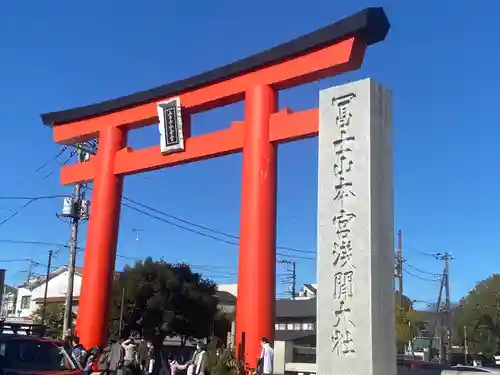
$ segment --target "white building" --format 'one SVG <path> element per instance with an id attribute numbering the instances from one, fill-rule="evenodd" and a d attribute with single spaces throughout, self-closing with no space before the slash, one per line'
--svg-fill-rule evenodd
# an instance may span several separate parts
<path id="1" fill-rule="evenodd" d="M 295 299 L 307 299 L 316 298 L 317 292 L 317 284 L 304 284 Z"/>
<path id="2" fill-rule="evenodd" d="M 28 318 L 43 304 L 46 284 L 45 280 L 45 276 L 33 279 L 19 287 L 17 291 L 17 299 L 16 310 L 13 315 L 17 317 Z M 67 266 L 63 266 L 50 273 L 47 288 L 47 303 L 64 302 L 68 289 L 68 270 Z M 75 274 L 73 292 L 73 299 L 77 303 L 80 294 L 82 276 L 82 269 L 77 266 Z M 75 302 L 74 308 L 76 313 L 77 305 Z"/>

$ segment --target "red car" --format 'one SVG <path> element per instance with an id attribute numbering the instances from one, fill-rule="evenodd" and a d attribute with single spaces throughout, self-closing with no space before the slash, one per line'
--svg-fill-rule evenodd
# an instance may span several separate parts
<path id="1" fill-rule="evenodd" d="M 65 350 L 61 341 L 38 337 L 33 335 L 21 334 L 8 334 L 0 333 L 0 371 L 2 375 L 22 375 L 26 374 L 55 375 L 59 374 L 70 375 L 83 375 L 82 370 Z"/>

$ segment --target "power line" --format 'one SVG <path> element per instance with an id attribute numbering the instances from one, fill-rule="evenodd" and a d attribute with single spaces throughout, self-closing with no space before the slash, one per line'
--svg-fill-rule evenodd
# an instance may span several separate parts
<path id="1" fill-rule="evenodd" d="M 38 173 L 39 172 L 50 164 L 54 161 L 58 161 L 56 160 L 67 150 L 68 146 L 63 146 L 57 153 L 45 162 L 41 164 L 38 168 L 35 169 L 34 173 Z M 23 180 L 24 179 L 20 179 L 15 182 L 10 186 L 9 187 L 9 188 L 13 188 L 19 185 Z"/>
<path id="2" fill-rule="evenodd" d="M 4 224 L 16 216 L 24 209 L 34 202 L 39 200 L 46 199 L 60 198 L 65 196 L 57 195 L 59 196 L 52 196 L 30 197 L 0 197 L 0 200 L 29 200 L 25 204 L 14 210 L 11 214 L 1 221 L 0 220 L 0 225 Z"/>
<path id="3" fill-rule="evenodd" d="M 412 264 L 407 263 L 406 259 L 404 262 L 404 264 L 408 267 L 409 267 L 414 270 L 427 275 L 434 276 L 439 276 L 442 274 L 436 273 L 435 273 L 423 270 L 411 265 Z"/>
<path id="4" fill-rule="evenodd" d="M 150 206 L 124 196 L 123 200 L 130 202 L 136 205 L 154 212 L 200 229 L 227 237 L 232 239 L 239 240 L 239 236 L 204 226 L 168 213 L 162 211 Z M 236 242 L 207 234 L 156 216 L 125 203 L 121 202 L 123 206 L 144 214 L 173 226 L 190 232 L 196 234 L 210 238 L 214 240 L 232 245 L 239 245 Z M 67 197 L 64 195 L 52 195 L 48 196 L 10 196 L 0 197 L 0 200 L 27 200 L 29 201 L 4 220 L 0 222 L 0 226 L 14 217 L 23 209 L 35 201 L 45 199 L 62 198 Z M 315 254 L 315 251 L 305 250 L 284 246 L 276 246 L 277 249 L 286 250 L 292 252 L 311 254 Z M 311 259 L 313 258 L 296 257 L 300 259 Z M 89 190 L 93 190 L 90 187 Z"/>
<path id="5" fill-rule="evenodd" d="M 438 279 L 432 279 L 423 277 L 416 275 L 404 268 L 403 267 L 403 271 L 410 276 L 411 276 L 417 279 L 424 281 L 436 282 L 440 282 L 440 280 Z"/>
<path id="6" fill-rule="evenodd" d="M 63 198 L 67 196 L 65 195 L 50 195 L 46 196 L 0 196 L 0 200 L 41 200 L 46 199 Z"/>
<path id="7" fill-rule="evenodd" d="M 193 222 L 168 213 L 162 211 L 155 208 L 142 203 L 127 197 L 123 196 L 123 200 L 127 201 L 134 204 L 151 211 L 181 222 L 203 230 L 230 238 L 234 239 L 239 240 L 239 236 L 218 230 L 199 224 Z M 277 249 L 285 250 L 293 252 L 311 254 L 317 253 L 314 251 L 298 249 L 284 246 L 276 246 Z M 125 204 L 124 205 L 131 208 Z"/>
<path id="8" fill-rule="evenodd" d="M 17 209 L 4 219 L 0 222 L 0 225 L 2 225 L 9 221 L 16 216 L 23 210 L 29 206 L 32 203 L 38 200 L 38 198 L 34 199 L 32 199 Z M 72 151 L 69 156 L 61 165 L 64 165 L 75 155 L 76 151 Z M 66 146 L 62 148 L 62 150 L 51 160 L 57 160 L 58 157 L 65 151 L 66 151 L 67 147 Z M 40 181 L 35 181 L 38 183 L 46 179 L 54 173 L 52 172 L 43 177 Z M 42 166 L 44 167 L 37 169 L 39 170 L 46 166 Z"/>
<path id="9" fill-rule="evenodd" d="M 234 241 L 228 240 L 208 234 L 184 226 L 173 222 L 138 208 L 122 202 L 122 205 L 135 211 L 178 228 L 192 233 L 224 243 L 235 246 L 239 246 L 239 243 Z M 278 256 L 295 258 L 299 259 L 308 260 L 315 260 L 315 258 L 292 255 L 286 254 L 276 253 Z"/>
<path id="10" fill-rule="evenodd" d="M 51 246 L 68 247 L 68 243 L 59 243 L 53 242 L 39 241 L 21 240 L 1 239 L 0 238 L 0 243 L 19 244 L 30 245 Z"/>

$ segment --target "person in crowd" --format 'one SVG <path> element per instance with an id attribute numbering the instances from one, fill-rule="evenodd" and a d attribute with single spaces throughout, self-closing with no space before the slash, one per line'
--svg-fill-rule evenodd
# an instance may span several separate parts
<path id="1" fill-rule="evenodd" d="M 169 363 L 171 371 L 171 375 L 177 375 L 180 371 L 184 371 L 185 370 L 189 367 L 191 363 L 190 362 L 192 361 L 188 361 L 188 362 L 184 364 L 180 364 L 174 359 L 170 358 L 169 361 Z"/>
<path id="2" fill-rule="evenodd" d="M 80 345 L 79 338 L 75 335 L 72 339 L 72 349 L 71 354 L 73 358 L 81 367 L 85 367 L 85 360 L 87 356 L 87 353 L 85 349 L 81 343 Z"/>
<path id="3" fill-rule="evenodd" d="M 125 351 L 118 339 L 112 338 L 110 341 L 110 349 L 108 363 L 109 361 L 108 369 L 109 375 L 122 375 L 122 370 L 124 362 Z"/>
<path id="4" fill-rule="evenodd" d="M 85 365 L 83 367 L 84 373 L 90 375 L 98 370 L 97 366 L 97 362 L 101 351 L 99 347 L 93 347 L 93 348 L 89 350 L 84 361 Z"/>
<path id="5" fill-rule="evenodd" d="M 197 348 L 198 350 L 198 354 L 196 358 L 196 360 L 193 364 L 193 375 L 205 375 L 206 371 L 207 360 L 207 349 L 205 345 L 203 344 L 198 344 Z"/>
<path id="6" fill-rule="evenodd" d="M 148 352 L 149 352 L 147 344 L 144 339 L 141 339 L 137 348 L 137 352 L 139 364 L 140 369 L 142 374 L 148 373 L 147 372 L 148 366 L 148 356 L 149 358 Z"/>
<path id="7" fill-rule="evenodd" d="M 195 363 L 197 362 L 197 358 L 201 351 L 201 345 L 198 343 L 191 359 L 186 363 L 187 369 L 187 375 L 194 375 Z"/>
<path id="8" fill-rule="evenodd" d="M 134 375 L 138 367 L 137 354 L 137 345 L 134 339 L 132 337 L 122 342 L 121 346 L 123 347 L 124 351 L 124 362 L 123 367 L 124 375 Z"/>
<path id="9" fill-rule="evenodd" d="M 73 341 L 71 337 L 69 336 L 67 336 L 64 340 L 63 346 L 66 352 L 70 355 L 71 355 L 73 348 Z"/>
<path id="10" fill-rule="evenodd" d="M 155 365 L 155 351 L 154 346 L 152 343 L 148 343 L 148 362 L 147 373 L 149 374 L 153 374 L 154 367 Z"/>
<path id="11" fill-rule="evenodd" d="M 262 337 L 260 342 L 261 346 L 261 352 L 260 357 L 258 361 L 258 373 L 263 374 L 273 374 L 274 351 L 270 344 L 269 340 L 265 337 Z"/>
<path id="12" fill-rule="evenodd" d="M 117 342 L 114 338 L 110 338 L 108 341 L 108 345 L 103 349 L 99 357 L 98 362 L 98 369 L 101 374 L 102 375 L 111 375 L 111 374 L 115 375 L 116 369 L 116 367 L 114 371 L 111 371 L 110 367 L 111 363 L 112 355 L 113 344 Z M 122 349 L 119 345 L 120 352 L 120 354 Z"/>

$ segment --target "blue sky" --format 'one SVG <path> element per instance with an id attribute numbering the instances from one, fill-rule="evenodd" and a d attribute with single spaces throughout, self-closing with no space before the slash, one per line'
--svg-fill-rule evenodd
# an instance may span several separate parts
<path id="1" fill-rule="evenodd" d="M 7 1 L 0 2 L 0 121 L 3 131 L 0 154 L 3 175 L 0 196 L 63 195 L 71 190 L 58 183 L 58 164 L 54 161 L 36 173 L 36 169 L 61 149 L 53 143 L 51 131 L 40 123 L 40 113 L 87 104 L 127 94 L 196 74 L 302 35 L 371 5 L 383 5 L 393 26 L 386 41 L 369 48 L 361 70 L 284 92 L 279 105 L 299 109 L 317 107 L 319 89 L 370 76 L 394 91 L 395 227 L 403 229 L 407 270 L 425 279 L 431 276 L 414 268 L 430 273 L 441 272 L 443 264 L 424 253 L 451 252 L 455 257 L 451 265 L 452 298 L 459 299 L 478 281 L 498 270 L 497 253 L 500 204 L 497 168 L 498 150 L 494 110 L 497 104 L 499 26 L 496 21 L 500 3 L 492 0 L 479 2 L 394 1 L 306 2 L 296 0 L 237 2 L 228 0 L 171 2 L 163 1 L 89 1 L 82 2 L 40 1 L 23 2 Z M 240 199 L 241 155 L 225 157 L 126 178 L 124 195 L 182 218 L 226 232 L 238 235 Z M 174 227 L 123 208 L 118 253 L 129 258 L 149 256 L 199 265 L 198 269 L 221 282 L 236 282 L 237 248 Z M 279 146 L 278 244 L 313 252 L 316 248 L 317 139 Z M 56 199 L 35 202 L 0 227 L 0 239 L 65 242 L 69 234 L 68 224 L 55 217 L 63 202 Z M 223 128 L 243 117 L 243 105 L 236 105 L 195 116 L 193 135 Z M 30 257 L 45 264 L 49 247 L 0 243 L 0 261 Z M 405 291 L 416 300 L 435 300 L 438 284 L 405 274 Z M 156 126 L 135 131 L 129 136 L 132 147 L 150 146 L 159 143 Z M 315 282 L 315 261 L 297 259 L 298 282 Z M 26 277 L 27 262 L 6 262 L 9 283 L 19 283 Z M 0 219 L 19 206 L 21 202 L 1 201 Z M 67 264 L 68 252 L 61 247 L 54 263 Z M 127 260 L 119 257 L 116 267 L 121 268 Z M 134 229 L 142 229 L 137 242 Z"/>

